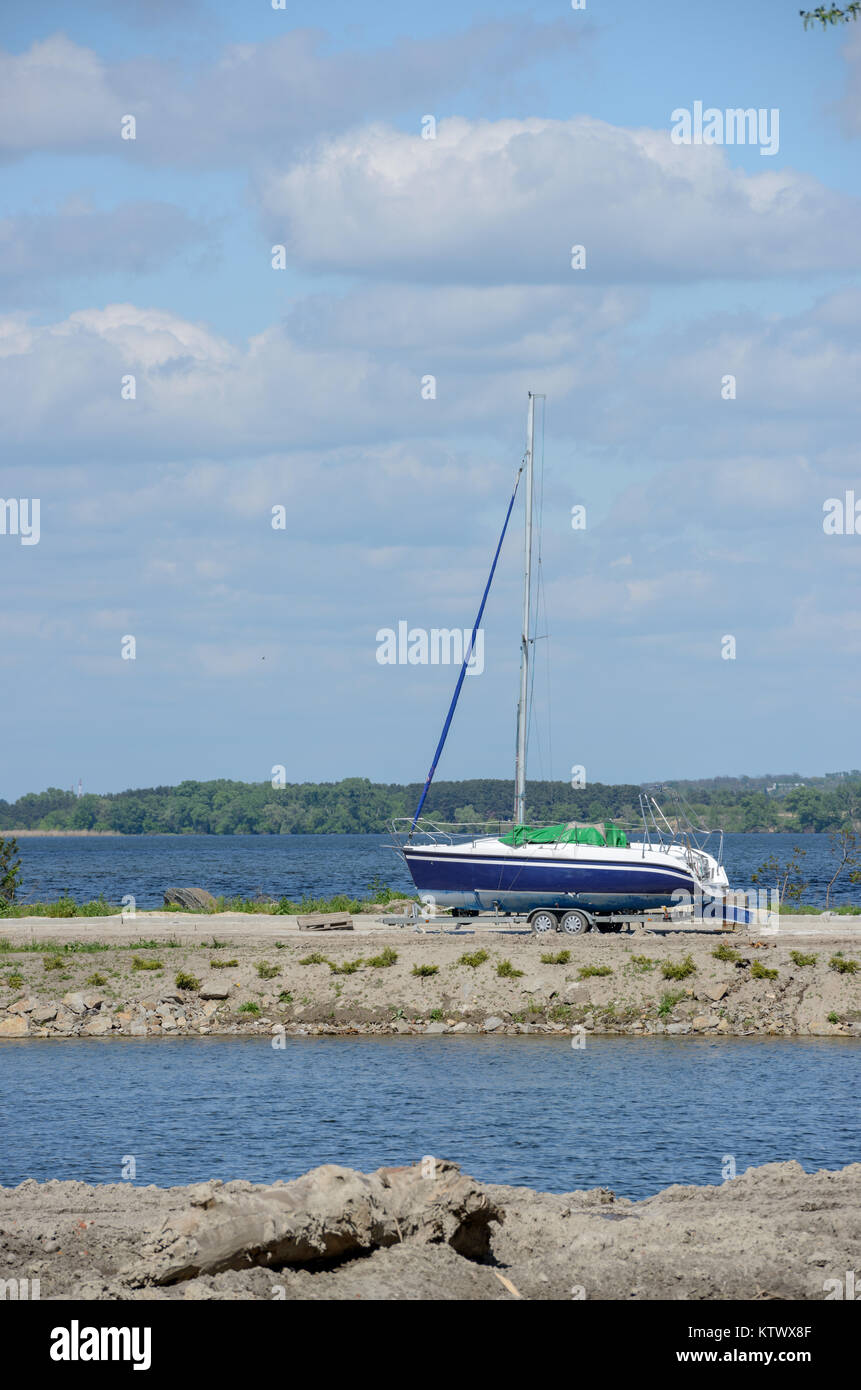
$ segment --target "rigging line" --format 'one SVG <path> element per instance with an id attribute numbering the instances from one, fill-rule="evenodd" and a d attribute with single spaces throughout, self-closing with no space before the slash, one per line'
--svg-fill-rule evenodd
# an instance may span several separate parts
<path id="1" fill-rule="evenodd" d="M 543 519 L 544 515 L 545 441 L 546 400 L 542 400 L 541 423 L 541 446 L 538 493 L 538 553 L 537 560 L 538 580 L 536 588 L 534 619 L 532 627 L 537 636 L 533 640 L 533 653 L 529 697 L 529 718 L 527 722 L 527 739 L 533 724 L 538 746 L 539 768 L 544 773 L 544 755 L 541 741 L 540 730 L 534 706 L 534 688 L 537 663 L 535 645 L 538 634 L 540 612 L 543 603 L 546 628 L 546 588 L 543 571 Z M 541 636 L 547 637 L 546 633 Z"/>
<path id="2" fill-rule="evenodd" d="M 468 647 L 465 653 L 454 693 L 442 731 L 408 836 L 408 840 L 414 831 L 433 779 L 439 759 L 442 753 L 451 724 L 469 663 L 472 657 L 477 632 L 480 625 L 508 525 L 513 508 L 525 462 L 525 458 L 521 463 L 517 473 L 512 493 L 486 585 L 472 631 Z"/>

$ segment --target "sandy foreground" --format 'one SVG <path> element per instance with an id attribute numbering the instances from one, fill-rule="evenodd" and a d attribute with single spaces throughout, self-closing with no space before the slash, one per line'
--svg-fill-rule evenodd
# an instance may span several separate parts
<path id="1" fill-rule="evenodd" d="M 432 1174 L 425 1163 L 366 1175 L 329 1165 L 292 1182 L 265 1186 L 212 1182 L 168 1189 L 120 1184 L 92 1187 L 75 1181 L 25 1182 L 15 1189 L 0 1188 L 0 1278 L 38 1280 L 40 1299 L 530 1299 L 823 1299 L 846 1296 L 847 1274 L 855 1271 L 861 1237 L 861 1164 L 807 1175 L 796 1162 L 766 1164 L 715 1187 L 674 1186 L 636 1203 L 601 1188 L 558 1195 L 476 1182 L 452 1164 L 435 1162 Z"/>
<path id="2" fill-rule="evenodd" d="M 375 916 L 356 916 L 354 932 L 299 932 L 295 919 L 284 917 L 150 913 L 127 919 L 6 920 L 0 930 L 9 948 L 0 952 L 0 1039 L 148 1037 L 182 1034 L 341 1033 L 516 1033 L 576 1031 L 639 1034 L 861 1036 L 861 929 L 852 919 L 791 918 L 776 935 L 751 935 L 751 930 L 677 929 L 667 923 L 614 935 L 542 936 L 484 929 L 461 935 L 386 926 Z M 68 946 L 58 954 L 25 949 L 35 942 Z M 724 943 L 739 960 L 720 960 L 712 954 Z M 461 959 L 485 951 L 488 958 L 472 966 Z M 682 978 L 665 978 L 664 969 L 687 968 Z M 569 958 L 549 963 L 541 958 L 567 952 Z"/>

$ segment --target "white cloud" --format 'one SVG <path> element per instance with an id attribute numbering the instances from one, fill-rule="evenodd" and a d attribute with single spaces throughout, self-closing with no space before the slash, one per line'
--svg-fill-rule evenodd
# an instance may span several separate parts
<path id="1" fill-rule="evenodd" d="M 667 132 L 622 129 L 584 115 L 568 121 L 537 119 L 471 122 L 457 117 L 440 123 L 436 140 L 425 140 L 379 124 L 342 134 L 283 172 L 270 174 L 260 184 L 259 195 L 270 232 L 283 228 L 283 239 L 295 264 L 318 271 L 356 272 L 409 281 L 567 284 L 574 295 L 593 281 L 678 280 L 771 275 L 860 266 L 861 202 L 829 190 L 811 176 L 784 169 L 749 174 L 729 166 L 726 151 L 716 146 L 673 146 Z M 571 269 L 571 246 L 586 246 L 587 269 Z"/>

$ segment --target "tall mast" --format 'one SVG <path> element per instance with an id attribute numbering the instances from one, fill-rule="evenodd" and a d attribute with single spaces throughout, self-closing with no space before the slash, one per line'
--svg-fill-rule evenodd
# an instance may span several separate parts
<path id="1" fill-rule="evenodd" d="M 517 741 L 515 775 L 514 819 L 516 824 L 523 824 L 525 816 L 526 758 L 528 708 L 528 687 L 530 644 L 532 531 L 534 439 L 534 394 L 530 391 L 528 395 L 527 445 L 526 456 L 524 571 L 523 611 L 522 626 L 520 680 L 520 692 L 517 715 Z"/>

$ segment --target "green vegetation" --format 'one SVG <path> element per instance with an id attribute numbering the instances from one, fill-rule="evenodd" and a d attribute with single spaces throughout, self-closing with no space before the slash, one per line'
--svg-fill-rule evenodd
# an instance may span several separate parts
<path id="1" fill-rule="evenodd" d="M 656 963 L 654 959 L 648 957 L 643 955 L 631 955 L 630 962 L 636 973 L 645 973 L 651 971 Z"/>
<path id="2" fill-rule="evenodd" d="M 43 959 L 43 966 L 46 971 L 59 969 L 63 968 L 66 962 L 61 955 L 46 955 Z"/>
<path id="3" fill-rule="evenodd" d="M 835 1011 L 831 1011 L 827 1016 L 827 1021 L 832 1024 L 840 1024 L 840 1017 Z"/>
<path id="4" fill-rule="evenodd" d="M 582 980 L 592 977 L 600 977 L 612 975 L 613 971 L 612 967 L 606 966 L 584 966 L 579 968 L 579 978 Z"/>
<path id="5" fill-rule="evenodd" d="M 755 959 L 751 966 L 751 977 L 758 979 L 767 979 L 771 980 L 778 978 L 778 970 L 768 968 L 760 960 Z"/>
<path id="6" fill-rule="evenodd" d="M 691 956 L 687 955 L 681 962 L 664 962 L 661 968 L 663 978 L 669 980 L 683 980 L 696 972 L 696 967 Z"/>
<path id="7" fill-rule="evenodd" d="M 556 954 L 548 953 L 542 954 L 540 958 L 543 964 L 560 965 L 569 964 L 571 957 L 571 952 L 568 950 L 563 950 Z"/>
<path id="8" fill-rule="evenodd" d="M 329 959 L 317 950 L 300 959 L 298 963 L 305 966 L 320 964 L 330 964 Z"/>
<path id="9" fill-rule="evenodd" d="M 357 972 L 364 963 L 363 957 L 352 960 L 339 964 L 329 961 L 330 970 L 333 974 L 340 975 L 350 975 Z"/>
<path id="10" fill-rule="evenodd" d="M 261 1012 L 260 1005 L 254 1001 L 247 1001 L 240 1005 L 237 1012 L 247 1014 L 254 1016 L 259 1016 Z"/>
<path id="11" fill-rule="evenodd" d="M 264 979 L 272 979 L 280 973 L 280 968 L 265 961 L 257 963 L 257 973 L 259 978 Z"/>
<path id="12" fill-rule="evenodd" d="M 571 1006 L 563 1004 L 558 1004 L 552 1006 L 547 1012 L 547 1017 L 550 1022 L 567 1022 L 571 1017 Z"/>
<path id="13" fill-rule="evenodd" d="M 183 971 L 178 971 L 175 977 L 175 985 L 177 989 L 195 991 L 200 989 L 200 980 L 193 974 Z"/>
<path id="14" fill-rule="evenodd" d="M 413 976 L 424 978 L 435 975 L 439 972 L 439 965 L 423 964 L 418 964 L 413 966 L 412 971 Z"/>
<path id="15" fill-rule="evenodd" d="M 163 968 L 163 961 L 156 959 L 148 959 L 138 956 L 133 956 L 132 969 L 136 971 L 148 970 L 147 971 L 159 970 Z"/>
<path id="16" fill-rule="evenodd" d="M 97 972 L 95 972 L 86 979 L 85 983 L 94 987 L 101 987 L 107 985 L 107 977 Z"/>
<path id="17" fill-rule="evenodd" d="M 278 1003 L 284 1005 L 288 1005 L 293 1003 L 293 995 L 290 991 L 282 990 L 278 997 Z"/>
<path id="18" fill-rule="evenodd" d="M 684 999 L 685 995 L 684 991 L 667 991 L 662 996 L 658 1008 L 659 1017 L 663 1019 L 668 1016 L 679 1002 Z"/>
<path id="19" fill-rule="evenodd" d="M 735 963 L 742 959 L 738 951 L 730 947 L 727 943 L 721 942 L 719 946 L 712 951 L 712 956 L 718 960 L 729 963 Z"/>
<path id="20" fill-rule="evenodd" d="M 398 954 L 392 947 L 386 947 L 379 955 L 369 958 L 367 962 L 368 965 L 375 968 L 388 968 L 392 966 L 397 962 Z"/>
<path id="21" fill-rule="evenodd" d="M 841 974 L 853 974 L 857 973 L 859 966 L 857 961 L 853 959 L 845 959 L 840 951 L 834 954 L 829 961 L 829 967 Z"/>
<path id="22" fill-rule="evenodd" d="M 458 959 L 457 964 L 467 966 L 474 969 L 478 967 L 489 959 L 489 954 L 485 949 L 481 949 L 471 954 L 465 953 Z"/>
<path id="23" fill-rule="evenodd" d="M 430 1011 L 429 1017 L 431 1021 L 442 1021 L 444 1017 L 443 1009 L 436 1008 Z"/>
<path id="24" fill-rule="evenodd" d="M 509 959 L 503 959 L 497 963 L 496 968 L 497 977 L 506 978 L 518 978 L 523 976 L 524 972 L 515 968 Z"/>
<path id="25" fill-rule="evenodd" d="M 13 837 L 7 838 L 0 837 L 0 906 L 4 907 L 14 902 L 21 879 L 21 862 L 19 857 L 17 840 Z"/>
<path id="26" fill-rule="evenodd" d="M 210 968 L 215 969 L 219 969 L 238 968 L 239 963 L 237 959 L 223 960 L 214 959 L 210 961 Z"/>
<path id="27" fill-rule="evenodd" d="M 101 917 L 119 914 L 121 910 L 120 906 L 109 903 L 102 897 L 88 902 L 78 903 L 70 896 L 64 895 L 52 902 L 35 902 L 29 903 L 4 901 L 0 895 L 0 918 L 18 918 L 30 916 L 52 918 L 91 917 Z"/>
<path id="28" fill-rule="evenodd" d="M 836 915 L 861 915 L 861 905 L 851 903 L 849 904 L 843 904 L 838 907 L 831 909 Z"/>
<path id="29" fill-rule="evenodd" d="M 0 833 L 17 829 L 90 829 L 126 834 L 185 833 L 218 834 L 260 834 L 385 832 L 390 818 L 411 816 L 421 791 L 421 784 L 376 784 L 365 778 L 348 778 L 336 783 L 289 784 L 274 790 L 270 782 L 186 781 L 177 786 L 130 790 L 104 795 L 88 793 L 80 797 L 58 788 L 25 795 L 12 803 L 0 800 Z M 681 789 L 695 816 L 731 831 L 837 831 L 855 817 L 855 807 L 861 803 L 861 770 L 835 775 L 803 778 L 796 772 L 758 777 L 718 778 L 668 784 Z M 526 820 L 535 823 L 622 821 L 637 824 L 640 786 L 599 784 L 574 789 L 566 782 L 535 781 L 529 784 Z M 509 821 L 513 783 L 501 778 L 435 782 L 426 805 L 427 814 L 437 821 Z M 281 911 L 328 910 L 329 904 L 278 905 Z M 372 884 L 373 900 L 383 903 L 398 895 Z M 329 910 L 349 910 L 346 897 Z M 258 904 L 245 910 L 272 910 Z"/>
<path id="30" fill-rule="evenodd" d="M 6 978 L 6 983 L 9 988 L 14 989 L 19 989 L 25 984 L 24 977 L 17 971 L 11 971 Z"/>
<path id="31" fill-rule="evenodd" d="M 827 8 L 822 5 L 811 11 L 799 11 L 805 30 L 818 21 L 825 30 L 830 25 L 836 25 L 856 20 L 861 16 L 861 0 L 851 0 L 844 8 L 833 5 Z"/>
<path id="32" fill-rule="evenodd" d="M 797 950 L 791 950 L 790 957 L 794 964 L 799 967 L 810 966 L 814 966 L 818 958 L 816 954 L 806 954 Z"/>

